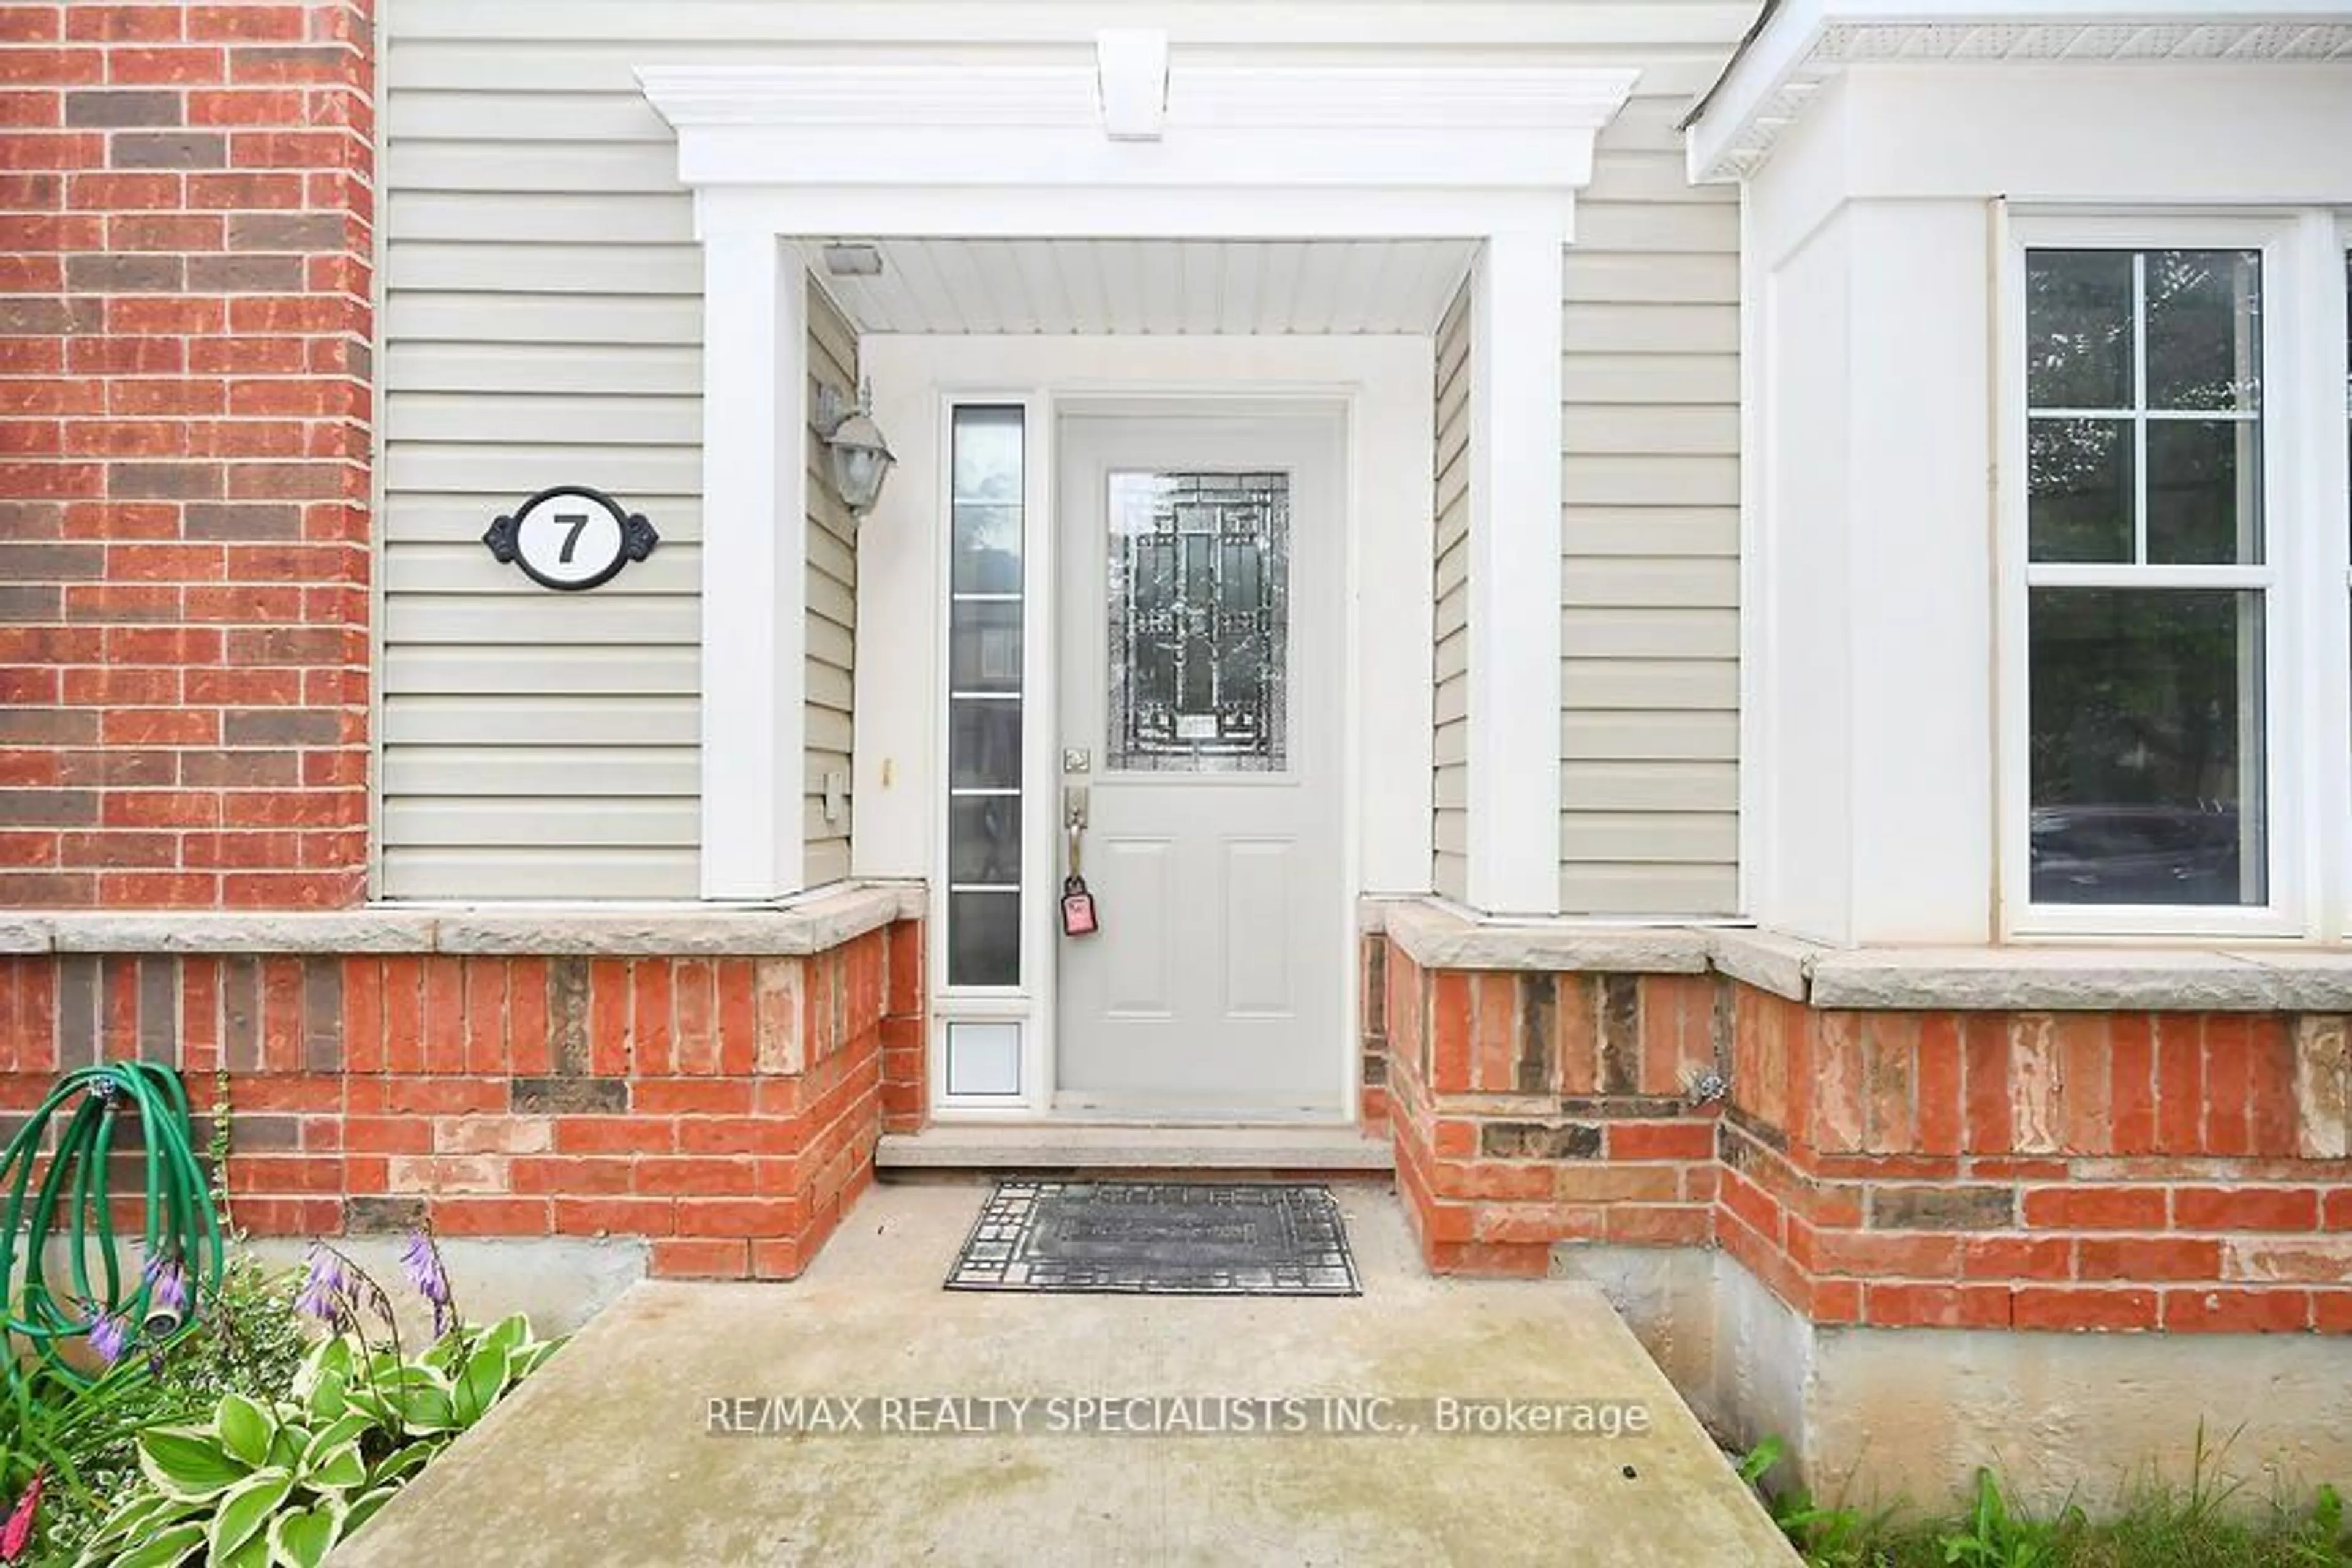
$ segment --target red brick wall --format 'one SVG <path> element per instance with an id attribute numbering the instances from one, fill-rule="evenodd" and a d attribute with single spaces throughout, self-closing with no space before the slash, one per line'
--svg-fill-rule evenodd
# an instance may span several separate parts
<path id="1" fill-rule="evenodd" d="M 0 906 L 330 906 L 356 902 L 364 893 L 367 752 L 373 80 L 371 2 L 117 5 L 0 5 Z"/>
<path id="2" fill-rule="evenodd" d="M 1713 1107 L 1691 1109 L 1684 1088 L 1715 1065 L 1711 1039 L 1714 992 L 1705 978 L 1425 971 L 1392 943 L 1385 954 L 1386 1089 L 1400 1184 L 1433 1268 L 1542 1276 L 1554 1241 L 1586 1240 L 1646 1245 L 1701 1245 L 1711 1239 L 1717 1178 Z"/>
<path id="3" fill-rule="evenodd" d="M 1725 1124 L 1721 1245 L 1819 1321 L 1986 1327 L 2352 1331 L 2352 1160 L 2347 1160 L 2345 1019 L 2273 1015 L 1853 1013 L 1813 1010 L 1744 988 L 1739 994 L 1734 1104 Z"/>
<path id="4" fill-rule="evenodd" d="M 234 1134 L 228 1178 L 236 1222 L 258 1234 L 311 1237 L 395 1228 L 426 1218 L 445 1236 L 616 1236 L 649 1239 L 653 1271 L 668 1276 L 779 1278 L 798 1274 L 870 1179 L 882 1121 L 887 1041 L 921 1033 L 922 927 L 904 921 L 812 958 L 610 958 L 467 955 L 63 956 L 0 960 L 0 1091 L 16 1112 L 36 1102 L 63 1068 L 133 1054 L 179 1063 L 197 1100 L 210 1104 L 217 1069 L 226 1068 Z"/>
<path id="5" fill-rule="evenodd" d="M 1820 1322 L 1882 1325 L 2352 1332 L 2352 1023 L 2335 1016 L 1847 1012 L 1816 1010 L 1719 976 L 1426 973 L 1391 945 L 1386 954 L 1386 1073 L 1402 1187 L 1433 1268 L 1540 1275 L 1557 1241 L 1719 1245 L 1793 1307 Z M 1729 1078 L 1723 1103 L 1695 1103 L 1692 1090 L 1709 1071 Z"/>

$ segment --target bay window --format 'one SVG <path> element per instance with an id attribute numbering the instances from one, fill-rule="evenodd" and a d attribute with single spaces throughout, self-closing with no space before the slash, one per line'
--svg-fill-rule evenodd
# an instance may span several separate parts
<path id="1" fill-rule="evenodd" d="M 2316 279 L 2299 220 L 2030 216 L 2012 224 L 2009 516 L 2008 926 L 2015 933 L 2287 935 L 2340 930 L 2352 877 L 2342 864 L 2352 772 L 2340 710 L 2352 698 L 2343 599 L 2325 606 L 2310 585 L 2346 579 L 2347 532 L 2341 445 L 2328 427 L 2343 424 L 2347 362 L 2340 322 L 2346 271 Z"/>

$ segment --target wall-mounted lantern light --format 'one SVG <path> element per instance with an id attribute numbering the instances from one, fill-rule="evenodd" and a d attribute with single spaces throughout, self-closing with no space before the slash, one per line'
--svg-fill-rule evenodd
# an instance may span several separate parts
<path id="1" fill-rule="evenodd" d="M 869 415 L 870 385 L 851 404 L 841 391 L 826 383 L 817 385 L 811 426 L 826 444 L 833 488 L 851 514 L 862 516 L 875 505 L 887 475 L 895 459 L 882 434 Z"/>

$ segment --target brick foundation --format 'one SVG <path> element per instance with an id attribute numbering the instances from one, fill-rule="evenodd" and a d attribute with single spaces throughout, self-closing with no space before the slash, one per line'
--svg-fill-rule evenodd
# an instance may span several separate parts
<path id="1" fill-rule="evenodd" d="M 2352 1332 L 2352 1154 L 2347 1141 L 2352 1065 L 2346 1017 L 2311 1015 L 1856 1012 L 1816 1009 L 1723 976 L 1423 971 L 1395 943 L 1372 938 L 1385 997 L 1366 1045 L 1381 1063 L 1402 1190 L 1430 1265 L 1439 1270 L 1544 1275 L 1560 1244 L 1717 1245 L 1814 1323 L 1993 1328 Z M 1696 1096 L 1708 1073 L 1729 1080 L 1720 1103 Z"/>
<path id="2" fill-rule="evenodd" d="M 13 1111 L 35 1103 L 62 1068 L 134 1054 L 177 1063 L 202 1104 L 226 1068 L 234 1129 L 228 1183 L 236 1223 L 259 1235 L 331 1236 L 402 1227 L 425 1218 L 445 1236 L 645 1237 L 656 1275 L 784 1279 L 801 1271 L 868 1182 L 887 1102 L 921 1104 L 922 926 L 903 920 L 810 958 L 562 957 L 487 955 L 41 956 L 0 961 L 0 1088 Z"/>
<path id="3" fill-rule="evenodd" d="M 373 68 L 369 1 L 126 5 L 85 3 L 0 6 L 0 906 L 331 907 L 359 902 L 366 889 Z"/>

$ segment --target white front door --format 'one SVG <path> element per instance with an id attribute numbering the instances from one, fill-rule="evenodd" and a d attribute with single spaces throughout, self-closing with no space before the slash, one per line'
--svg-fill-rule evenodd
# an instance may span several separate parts
<path id="1" fill-rule="evenodd" d="M 1057 520 L 1061 818 L 1076 805 L 1086 820 L 1075 841 L 1100 926 L 1094 934 L 1059 937 L 1055 1107 L 1112 1115 L 1321 1118 L 1344 1116 L 1345 903 L 1341 891 L 1340 652 L 1344 593 L 1343 429 L 1337 415 L 1256 417 L 1081 416 L 1062 422 Z"/>

